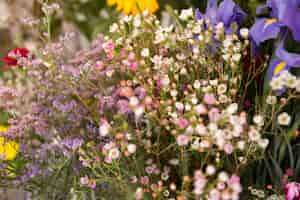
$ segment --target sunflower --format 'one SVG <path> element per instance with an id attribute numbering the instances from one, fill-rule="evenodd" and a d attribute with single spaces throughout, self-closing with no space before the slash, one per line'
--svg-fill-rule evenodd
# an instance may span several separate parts
<path id="1" fill-rule="evenodd" d="M 159 6 L 157 0 L 107 0 L 107 4 L 110 6 L 116 5 L 118 10 L 121 11 L 122 11 L 127 15 L 131 14 L 135 15 L 136 14 L 140 11 L 148 10 L 151 14 L 152 13 L 156 12 L 159 8 Z"/>
<path id="2" fill-rule="evenodd" d="M 5 160 L 10 161 L 15 159 L 20 147 L 19 144 L 14 141 L 5 141 L 5 139 L 4 137 L 0 137 L 0 159 L 4 159 Z M 8 129 L 8 127 L 0 125 L 0 132 L 6 132 Z"/>

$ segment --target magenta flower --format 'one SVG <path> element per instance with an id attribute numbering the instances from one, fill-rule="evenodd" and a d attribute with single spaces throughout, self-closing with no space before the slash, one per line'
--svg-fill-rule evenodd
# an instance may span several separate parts
<path id="1" fill-rule="evenodd" d="M 284 189 L 286 197 L 286 200 L 299 200 L 300 198 L 300 184 L 295 182 L 291 182 L 286 184 Z"/>

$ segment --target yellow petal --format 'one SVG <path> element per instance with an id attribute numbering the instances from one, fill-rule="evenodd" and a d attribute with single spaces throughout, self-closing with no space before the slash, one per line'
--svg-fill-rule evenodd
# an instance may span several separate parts
<path id="1" fill-rule="evenodd" d="M 157 0 L 138 0 L 138 5 L 140 10 L 143 11 L 147 10 L 151 13 L 153 13 L 158 10 L 159 6 Z"/>
<path id="2" fill-rule="evenodd" d="M 265 25 L 264 28 L 265 28 L 277 22 L 277 19 L 276 18 L 272 18 L 270 19 L 269 19 L 265 21 Z"/>
<path id="3" fill-rule="evenodd" d="M 0 137 L 0 146 L 4 145 L 5 139 L 4 137 Z"/>
<path id="4" fill-rule="evenodd" d="M 134 7 L 136 3 L 135 0 L 126 0 L 128 1 L 124 1 L 123 12 L 128 15 L 129 14 L 132 12 L 133 8 Z"/>
<path id="5" fill-rule="evenodd" d="M 115 5 L 116 4 L 116 0 L 106 0 L 108 5 L 111 6 Z"/>
<path id="6" fill-rule="evenodd" d="M 5 132 L 9 129 L 8 128 L 7 126 L 0 125 L 0 132 Z"/>
<path id="7" fill-rule="evenodd" d="M 116 0 L 117 6 L 117 10 L 121 11 L 124 7 L 124 0 Z"/>
<path id="8" fill-rule="evenodd" d="M 287 63 L 285 62 L 281 62 L 275 67 L 274 71 L 274 75 L 275 75 L 279 74 L 282 70 L 283 69 L 287 66 Z"/>
<path id="9" fill-rule="evenodd" d="M 14 141 L 9 141 L 11 142 L 8 142 L 4 145 L 5 157 L 6 160 L 13 160 L 15 159 L 17 154 L 19 151 L 20 145 Z"/>

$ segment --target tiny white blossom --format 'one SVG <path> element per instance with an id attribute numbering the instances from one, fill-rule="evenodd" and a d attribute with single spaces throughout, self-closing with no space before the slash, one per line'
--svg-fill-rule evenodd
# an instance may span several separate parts
<path id="1" fill-rule="evenodd" d="M 139 17 L 135 17 L 134 20 L 133 24 L 134 24 L 135 27 L 139 27 L 141 24 L 141 19 Z"/>
<path id="2" fill-rule="evenodd" d="M 233 61 L 238 62 L 239 62 L 241 58 L 241 54 L 234 54 L 232 57 Z"/>
<path id="3" fill-rule="evenodd" d="M 129 105 L 134 107 L 138 105 L 139 103 L 139 99 L 135 96 L 131 97 L 130 97 L 129 101 Z"/>
<path id="4" fill-rule="evenodd" d="M 194 13 L 193 14 L 193 9 L 191 8 L 189 9 L 184 9 L 182 10 L 180 16 L 178 17 L 182 20 L 187 20 L 192 17 L 193 17 Z"/>
<path id="5" fill-rule="evenodd" d="M 228 38 L 227 38 L 223 41 L 223 45 L 227 50 L 232 44 L 232 40 Z"/>
<path id="6" fill-rule="evenodd" d="M 274 90 L 279 90 L 283 89 L 283 81 L 279 78 L 273 78 L 270 83 L 270 85 L 273 91 Z"/>
<path id="7" fill-rule="evenodd" d="M 290 88 L 296 88 L 297 84 L 297 80 L 295 76 L 291 75 L 292 76 L 288 76 L 285 81 L 285 85 Z"/>
<path id="8" fill-rule="evenodd" d="M 143 57 L 149 57 L 150 55 L 150 50 L 148 48 L 144 48 L 143 50 L 142 48 L 141 55 Z"/>
<path id="9" fill-rule="evenodd" d="M 199 80 L 196 80 L 193 85 L 193 86 L 195 89 L 199 89 L 201 86 L 201 84 Z"/>
<path id="10" fill-rule="evenodd" d="M 227 86 L 224 84 L 220 84 L 217 89 L 217 91 L 219 95 L 224 94 L 227 90 Z"/>
<path id="11" fill-rule="evenodd" d="M 206 173 L 211 176 L 212 175 L 214 175 L 216 171 L 216 168 L 212 165 L 208 165 L 206 168 Z"/>
<path id="12" fill-rule="evenodd" d="M 240 35 L 243 37 L 241 38 L 248 39 L 249 35 L 249 29 L 247 28 L 241 28 L 240 31 Z"/>
<path id="13" fill-rule="evenodd" d="M 218 175 L 218 179 L 222 182 L 226 182 L 229 178 L 228 174 L 225 172 L 220 172 Z"/>
<path id="14" fill-rule="evenodd" d="M 135 144 L 128 144 L 127 149 L 130 154 L 134 154 L 135 153 L 137 148 Z"/>
<path id="15" fill-rule="evenodd" d="M 266 100 L 266 103 L 270 105 L 273 105 L 277 103 L 277 97 L 275 96 L 268 96 Z"/>
<path id="16" fill-rule="evenodd" d="M 265 149 L 268 145 L 269 144 L 269 140 L 267 139 L 262 139 L 260 140 L 259 140 L 258 144 L 261 148 Z"/>
<path id="17" fill-rule="evenodd" d="M 290 124 L 291 120 L 291 118 L 288 113 L 284 112 L 282 113 L 278 116 L 277 120 L 280 126 L 281 125 L 288 126 Z"/>
<path id="18" fill-rule="evenodd" d="M 238 104 L 236 103 L 232 103 L 234 104 L 229 105 L 226 110 L 228 112 L 226 113 L 232 114 L 236 113 L 238 109 Z"/>
<path id="19" fill-rule="evenodd" d="M 140 118 L 145 111 L 145 108 L 142 106 L 138 106 L 138 107 L 134 109 L 134 113 L 136 118 Z"/>
<path id="20" fill-rule="evenodd" d="M 251 128 L 248 134 L 250 140 L 253 141 L 259 141 L 261 137 L 260 133 L 254 128 Z"/>
<path id="21" fill-rule="evenodd" d="M 109 150 L 108 157 L 113 160 L 118 159 L 120 156 L 120 152 L 118 148 L 113 148 Z"/>
<path id="22" fill-rule="evenodd" d="M 230 55 L 228 54 L 223 54 L 222 57 L 225 61 L 228 61 L 230 59 Z"/>
<path id="23" fill-rule="evenodd" d="M 246 145 L 245 141 L 240 141 L 237 143 L 237 147 L 241 150 L 243 151 L 245 149 Z"/>
<path id="24" fill-rule="evenodd" d="M 178 91 L 174 89 L 170 91 L 170 95 L 173 97 L 176 97 L 178 95 Z"/>
<path id="25" fill-rule="evenodd" d="M 115 23 L 111 25 L 110 28 L 110 32 L 113 33 L 117 32 L 119 28 L 118 24 L 116 23 Z"/>
<path id="26" fill-rule="evenodd" d="M 161 80 L 161 84 L 165 87 L 166 87 L 170 84 L 170 80 L 168 76 L 169 75 L 165 75 Z"/>
<path id="27" fill-rule="evenodd" d="M 263 126 L 264 124 L 264 120 L 263 116 L 259 115 L 255 115 L 257 116 L 254 116 L 253 120 L 255 124 L 257 124 L 259 126 Z"/>

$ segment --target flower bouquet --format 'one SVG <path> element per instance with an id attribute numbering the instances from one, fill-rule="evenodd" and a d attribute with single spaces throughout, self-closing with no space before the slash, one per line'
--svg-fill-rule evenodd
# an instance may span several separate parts
<path id="1" fill-rule="evenodd" d="M 300 185 L 290 181 L 291 173 L 272 174 L 273 167 L 280 173 L 280 167 L 269 152 L 279 148 L 281 161 L 286 157 L 284 153 L 288 151 L 294 166 L 298 166 L 293 155 L 291 142 L 298 127 L 292 105 L 299 99 L 300 81 L 289 69 L 295 65 L 296 54 L 291 54 L 284 49 L 282 40 L 277 50 L 280 61 L 272 59 L 270 71 L 268 64 L 271 58 L 262 52 L 258 56 L 256 35 L 262 41 L 273 37 L 258 36 L 257 24 L 250 30 L 240 27 L 247 14 L 231 0 L 225 0 L 218 5 L 216 1 L 210 0 L 205 13 L 195 10 L 170 11 L 173 18 L 172 24 L 165 26 L 153 15 L 147 12 L 123 17 L 110 27 L 110 34 L 96 38 L 89 49 L 80 51 L 70 56 L 66 44 L 72 37 L 68 34 L 56 42 L 49 43 L 42 49 L 34 53 L 28 52 L 24 56 L 18 48 L 5 58 L 15 65 L 22 66 L 22 84 L 28 90 L 19 90 L 14 84 L 0 83 L 0 106 L 9 116 L 9 128 L 1 130 L 3 145 L 7 142 L 15 146 L 12 159 L 8 159 L 8 148 L 1 149 L 1 184 L 8 186 L 21 186 L 30 193 L 32 199 L 104 199 L 145 200 L 150 199 L 183 200 L 195 199 L 222 200 L 253 199 L 282 199 L 282 193 L 286 192 L 287 199 L 294 200 L 300 197 Z M 263 32 L 277 27 L 275 19 L 256 23 L 264 23 Z M 283 33 L 288 34 L 292 29 L 287 24 Z M 284 12 L 284 5 L 277 3 L 278 9 Z M 256 181 L 261 179 L 264 183 L 260 184 Z M 261 177 L 254 172 L 258 170 Z M 279 184 L 274 184 L 279 179 Z"/>

